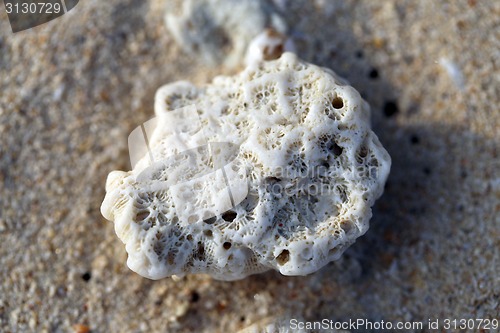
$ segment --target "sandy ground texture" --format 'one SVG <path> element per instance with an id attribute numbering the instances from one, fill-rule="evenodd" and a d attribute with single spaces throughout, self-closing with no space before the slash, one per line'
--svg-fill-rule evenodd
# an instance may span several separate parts
<path id="1" fill-rule="evenodd" d="M 375 321 L 418 321 L 500 317 L 500 2 L 491 0 L 447 1 L 276 1 L 286 9 L 285 18 L 296 41 L 298 53 L 305 60 L 329 67 L 348 79 L 372 106 L 373 127 L 394 160 L 384 196 L 376 203 L 370 230 L 345 253 L 342 259 L 307 277 L 285 277 L 273 271 L 234 282 L 215 281 L 206 276 L 189 276 L 176 282 L 171 279 L 149 281 L 126 268 L 126 253 L 113 228 L 100 214 L 106 176 L 113 169 L 128 170 L 127 136 L 132 129 L 153 116 L 153 96 L 158 86 L 184 78 L 201 85 L 218 74 L 231 74 L 223 67 L 207 66 L 182 52 L 166 29 L 162 18 L 167 1 L 106 0 L 85 0 L 65 16 L 31 30 L 12 34 L 5 11 L 0 11 L 0 332 L 6 332 L 165 332 L 235 332 L 289 318 L 300 318 L 311 321 L 326 318 L 338 321 L 363 318 Z"/>

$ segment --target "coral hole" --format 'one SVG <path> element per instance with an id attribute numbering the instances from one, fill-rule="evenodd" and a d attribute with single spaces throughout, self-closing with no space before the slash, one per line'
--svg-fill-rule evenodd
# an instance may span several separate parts
<path id="1" fill-rule="evenodd" d="M 283 250 L 276 258 L 276 260 L 279 265 L 283 265 L 287 263 L 289 261 L 290 253 L 288 250 Z"/>
<path id="2" fill-rule="evenodd" d="M 340 109 L 344 107 L 344 103 L 343 99 L 337 96 L 332 101 L 332 106 L 336 109 Z"/>

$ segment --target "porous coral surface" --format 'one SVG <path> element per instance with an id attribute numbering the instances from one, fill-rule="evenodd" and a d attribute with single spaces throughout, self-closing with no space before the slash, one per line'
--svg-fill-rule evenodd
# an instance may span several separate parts
<path id="1" fill-rule="evenodd" d="M 144 276 L 155 279 L 189 273 L 207 273 L 218 279 L 232 280 L 273 268 L 286 275 L 303 275 L 314 272 L 332 260 L 338 259 L 347 246 L 367 230 L 373 202 L 381 195 L 390 167 L 390 157 L 370 128 L 370 109 L 355 90 L 329 70 L 300 61 L 293 53 L 285 53 L 278 60 L 257 63 L 234 77 L 217 77 L 212 84 L 199 89 L 186 82 L 173 83 L 161 88 L 156 95 L 155 111 L 158 120 L 150 141 L 150 150 L 131 172 L 112 172 L 108 179 L 107 194 L 102 207 L 104 216 L 114 221 L 117 234 L 127 246 L 129 267 Z M 160 162 L 176 155 L 181 155 L 179 140 L 183 141 L 183 148 L 203 147 L 204 142 L 227 142 L 237 146 L 235 178 L 248 180 L 233 187 L 231 195 L 235 196 L 248 186 L 241 198 L 225 211 L 215 211 L 210 203 L 222 200 L 226 189 L 213 182 L 193 181 L 193 171 L 211 163 L 209 158 L 191 159 L 184 163 Z M 201 124 L 190 129 L 188 108 L 192 104 Z M 189 206 L 177 200 L 181 196 L 194 199 Z M 157 162 L 153 172 L 148 172 L 150 156 Z M 174 188 L 178 183 L 184 183 L 180 189 Z"/>

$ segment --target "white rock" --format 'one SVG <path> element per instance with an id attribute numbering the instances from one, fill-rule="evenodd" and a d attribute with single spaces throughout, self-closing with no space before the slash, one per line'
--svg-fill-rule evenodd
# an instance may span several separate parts
<path id="1" fill-rule="evenodd" d="M 445 57 L 441 57 L 439 60 L 439 64 L 443 67 L 452 81 L 459 90 L 463 91 L 465 87 L 465 80 L 461 70 L 460 69 L 458 65 L 449 59 Z"/>
<path id="2" fill-rule="evenodd" d="M 250 41 L 266 28 L 272 28 L 282 33 L 286 33 L 286 24 L 273 7 L 267 1 L 259 0 L 185 0 L 180 14 L 169 8 L 165 17 L 166 26 L 178 44 L 188 53 L 202 59 L 205 63 L 210 65 L 223 64 L 230 68 L 240 65 Z"/>
<path id="3" fill-rule="evenodd" d="M 356 90 L 346 84 L 331 71 L 300 61 L 294 54 L 284 53 L 278 60 L 254 63 L 235 77 L 217 77 L 209 86 L 198 88 L 186 82 L 177 82 L 160 88 L 155 99 L 156 127 L 148 139 L 149 150 L 130 172 L 115 171 L 110 174 L 106 186 L 107 193 L 101 208 L 103 215 L 114 222 L 117 235 L 126 245 L 129 267 L 143 276 L 154 279 L 191 273 L 206 273 L 220 280 L 233 280 L 270 269 L 275 269 L 286 275 L 305 275 L 313 272 L 340 256 L 346 248 L 367 231 L 373 203 L 381 195 L 391 164 L 390 157 L 370 128 L 370 109 Z M 230 149 L 211 149 L 212 161 L 203 148 L 215 143 L 228 143 Z M 216 165 L 215 159 L 220 156 L 233 163 L 231 167 Z M 232 179 L 245 180 L 247 185 L 232 186 Z M 220 173 L 224 168 L 228 177 L 222 177 Z M 229 191 L 233 193 L 232 200 L 227 199 Z M 219 184 L 228 184 L 226 189 Z"/>

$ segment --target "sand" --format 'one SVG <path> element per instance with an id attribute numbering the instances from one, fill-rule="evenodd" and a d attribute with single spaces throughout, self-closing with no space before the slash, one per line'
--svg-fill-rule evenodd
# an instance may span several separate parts
<path id="1" fill-rule="evenodd" d="M 305 1 L 294 1 L 288 6 L 285 18 L 295 36 L 299 57 L 330 68 L 348 79 L 372 106 L 373 127 L 394 161 L 384 196 L 374 206 L 370 230 L 345 253 L 342 259 L 307 277 L 286 277 L 272 271 L 234 282 L 219 282 L 202 275 L 173 280 L 150 281 L 127 269 L 125 249 L 114 233 L 113 224 L 102 217 L 99 208 L 103 198 L 106 175 L 113 169 L 128 170 L 127 136 L 132 129 L 153 116 L 153 95 L 160 85 L 182 79 L 203 85 L 217 75 L 235 73 L 220 66 L 207 66 L 179 50 L 163 24 L 164 9 L 181 1 L 85 0 L 63 17 L 33 29 L 12 35 L 5 11 L 0 13 L 0 332 L 77 332 L 88 328 L 93 332 L 236 332 L 247 327 L 260 327 L 284 318 L 344 321 L 354 319 L 427 322 L 431 319 L 500 318 L 500 17 L 500 1 Z"/>

